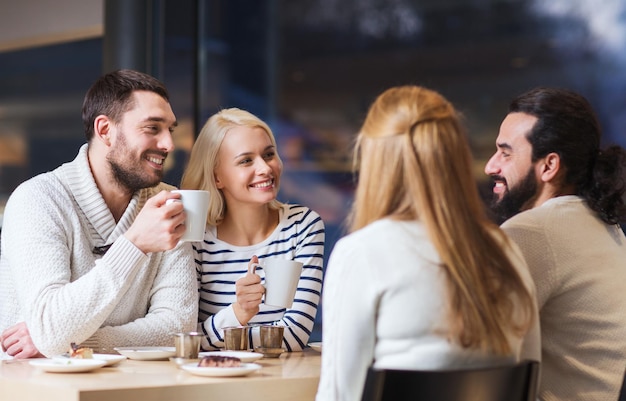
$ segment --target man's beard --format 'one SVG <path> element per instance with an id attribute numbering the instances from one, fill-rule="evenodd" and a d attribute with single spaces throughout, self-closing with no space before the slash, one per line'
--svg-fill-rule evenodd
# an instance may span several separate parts
<path id="1" fill-rule="evenodd" d="M 142 158 L 138 160 L 133 160 L 134 156 L 128 146 L 124 134 L 120 132 L 118 144 L 107 156 L 107 160 L 111 168 L 114 180 L 121 186 L 133 193 L 138 190 L 155 186 L 162 180 L 163 174 L 162 170 L 155 170 L 156 177 L 143 173 Z"/>
<path id="2" fill-rule="evenodd" d="M 536 196 L 537 190 L 537 182 L 534 174 L 534 170 L 531 166 L 527 174 L 521 182 L 513 187 L 508 187 L 500 200 L 497 194 L 495 194 L 491 203 L 491 208 L 499 225 L 502 223 L 525 209 L 528 202 Z"/>

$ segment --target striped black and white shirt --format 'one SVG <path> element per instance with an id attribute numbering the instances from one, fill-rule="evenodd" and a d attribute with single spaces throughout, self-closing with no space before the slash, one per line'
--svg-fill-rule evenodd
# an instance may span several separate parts
<path id="1" fill-rule="evenodd" d="M 325 229 L 323 221 L 317 213 L 304 206 L 284 204 L 279 211 L 280 215 L 279 224 L 268 238 L 257 244 L 250 246 L 235 246 L 217 239 L 215 226 L 207 226 L 203 243 L 194 243 L 194 249 L 200 297 L 199 306 L 199 328 L 205 335 L 202 345 L 202 349 L 215 349 L 224 347 L 222 328 L 240 325 L 234 313 L 232 304 L 236 302 L 235 281 L 246 274 L 249 261 L 253 255 L 257 255 L 261 266 L 265 258 L 284 258 L 303 262 L 303 268 L 294 300 L 290 309 L 286 310 L 261 304 L 259 313 L 249 321 L 248 325 L 274 323 L 286 326 L 284 333 L 284 348 L 288 351 L 300 351 L 305 347 L 313 328 L 322 288 Z M 250 339 L 250 349 L 260 345 L 258 330 L 252 329 Z M 260 268 L 257 272 L 264 283 L 264 272 Z"/>

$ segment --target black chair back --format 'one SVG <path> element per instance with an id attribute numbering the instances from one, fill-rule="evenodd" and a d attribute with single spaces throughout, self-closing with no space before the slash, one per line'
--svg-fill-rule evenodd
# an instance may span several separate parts
<path id="1" fill-rule="evenodd" d="M 398 370 L 369 368 L 367 374 L 362 397 L 362 401 L 509 401 L 534 401 L 536 397 L 539 369 L 539 362 L 527 360 L 514 365 L 460 370 L 421 371 L 409 370 Z"/>
<path id="2" fill-rule="evenodd" d="M 619 395 L 618 401 L 626 401 L 626 372 L 625 370 L 624 376 Z"/>

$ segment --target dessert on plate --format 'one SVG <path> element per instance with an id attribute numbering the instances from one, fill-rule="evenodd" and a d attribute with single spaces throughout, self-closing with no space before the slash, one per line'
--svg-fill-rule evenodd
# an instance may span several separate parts
<path id="1" fill-rule="evenodd" d="M 241 367 L 241 362 L 240 358 L 230 356 L 212 355 L 205 356 L 198 362 L 198 367 Z"/>
<path id="2" fill-rule="evenodd" d="M 90 348 L 78 346 L 76 343 L 72 342 L 70 347 L 69 354 L 70 358 L 85 359 L 93 359 L 93 350 Z"/>

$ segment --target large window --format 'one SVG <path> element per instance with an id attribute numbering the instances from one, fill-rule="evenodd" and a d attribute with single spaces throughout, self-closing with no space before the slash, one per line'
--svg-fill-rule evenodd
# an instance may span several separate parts
<path id="1" fill-rule="evenodd" d="M 101 39 L 91 39 L 82 41 L 9 52 L 0 53 L 0 214 L 6 200 L 15 187 L 29 177 L 52 169 L 64 162 L 74 158 L 78 148 L 85 140 L 82 126 L 81 111 L 83 96 L 89 86 L 100 75 L 102 62 Z"/>
<path id="2" fill-rule="evenodd" d="M 626 23 L 626 0 L 604 0 L 600 8 L 595 0 L 487 0 L 483 1 L 399 0 L 182 0 L 164 1 L 162 78 L 172 93 L 172 105 L 181 123 L 176 139 L 179 150 L 170 161 L 167 181 L 177 184 L 195 135 L 209 115 L 224 107 L 243 107 L 267 121 L 275 132 L 286 170 L 280 197 L 287 202 L 301 202 L 320 212 L 328 227 L 327 255 L 340 235 L 352 196 L 353 180 L 350 170 L 350 145 L 374 96 L 392 85 L 419 84 L 442 92 L 465 114 L 476 161 L 476 177 L 481 188 L 487 187 L 482 167 L 494 149 L 495 138 L 510 99 L 531 87 L 542 85 L 569 87 L 587 96 L 597 110 L 605 131 L 605 142 L 626 145 L 622 127 L 626 117 Z M 0 53 L 0 195 L 4 200 L 21 181 L 72 158 L 83 139 L 80 112 L 84 92 L 102 71 L 102 40 L 92 40 Z"/>

